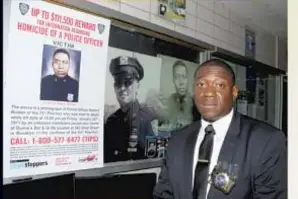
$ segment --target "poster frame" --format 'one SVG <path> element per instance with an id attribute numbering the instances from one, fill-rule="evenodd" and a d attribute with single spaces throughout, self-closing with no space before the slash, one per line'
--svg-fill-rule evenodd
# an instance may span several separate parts
<path id="1" fill-rule="evenodd" d="M 11 175 L 6 175 L 3 179 L 4 182 L 14 182 L 16 179 L 19 183 L 20 180 L 29 180 L 36 176 L 40 175 L 49 176 L 47 175 L 57 174 L 57 175 L 65 172 L 65 170 L 63 170 L 57 171 L 58 169 L 55 171 L 46 172 L 41 170 L 41 174 L 37 172 L 28 173 L 22 172 L 24 173 L 18 173 Z M 10 33 L 11 23 L 15 21 L 9 20 L 14 18 L 11 12 L 11 7 L 12 9 L 13 3 L 10 1 L 5 1 L 4 5 L 6 9 L 5 10 L 6 23 L 4 29 L 4 30 L 5 37 L 9 37 L 9 31 Z M 7 44 L 6 46 L 5 44 L 4 55 L 5 59 L 6 59 L 5 63 L 10 63 L 6 61 L 9 57 L 8 56 L 9 50 L 11 47 Z M 50 3 L 51 2 L 44 1 L 46 7 L 51 7 L 47 4 L 52 4 L 52 5 L 61 7 L 61 9 L 69 9 L 69 8 Z M 106 22 L 108 27 L 106 30 L 108 29 L 108 31 L 110 27 L 110 20 L 102 17 L 97 17 Z M 76 168 L 71 168 L 67 167 L 68 169 L 72 169 L 67 171 L 67 173 L 72 173 L 76 171 Z M 42 53 L 44 53 L 44 47 L 50 45 L 46 42 L 43 42 L 43 48 Z M 6 76 L 7 73 L 6 70 L 7 66 L 3 66 L 3 72 Z M 82 166 L 84 167 L 78 168 L 80 170 L 88 169 L 91 167 Z M 5 81 L 10 81 L 5 78 L 4 80 L 4 90 L 6 86 Z M 63 51 L 63 53 L 67 54 L 69 58 L 70 57 L 68 53 L 70 52 Z M 77 62 L 80 64 L 81 62 L 81 57 L 79 56 L 80 57 Z M 41 3 L 40 5 L 44 7 L 43 2 L 39 2 Z M 98 164 L 99 167 L 104 165 L 100 162 L 101 164 Z M 21 0 L 18 5 L 22 5 L 22 1 Z M 80 54 L 81 56 L 80 51 L 75 50 Z M 106 43 L 105 47 L 106 49 L 107 47 L 107 43 Z M 55 100 L 61 102 L 63 100 Z M 7 93 L 11 92 L 8 89 Z M 93 14 L 91 17 L 95 18 Z M 24 161 L 30 161 L 26 159 L 25 159 Z M 108 32 L 107 35 L 109 36 L 109 31 Z M 73 52 L 73 49 L 69 51 Z M 4 167 L 7 164 L 3 164 Z M 108 40 L 109 37 L 107 37 L 107 42 Z M 84 13 L 80 13 L 83 14 L 84 16 Z M 51 100 L 46 100 L 49 101 Z"/>
<path id="2" fill-rule="evenodd" d="M 43 174 L 32 176 L 24 176 L 20 178 L 3 178 L 3 185 L 9 184 L 17 182 L 24 181 L 40 179 L 50 177 L 59 176 L 61 175 L 74 173 L 76 177 L 85 178 L 95 177 L 99 177 L 107 175 L 110 175 L 118 173 L 132 171 L 145 169 L 156 168 L 160 167 L 161 165 L 162 160 L 160 159 L 145 159 L 147 160 L 142 160 L 128 161 L 120 162 L 106 163 L 103 167 L 99 168 L 80 170 L 75 171 L 63 172 L 47 174 Z"/>

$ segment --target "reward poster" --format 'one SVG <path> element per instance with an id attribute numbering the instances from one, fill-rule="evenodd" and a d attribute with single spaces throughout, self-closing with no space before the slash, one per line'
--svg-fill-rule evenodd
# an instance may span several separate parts
<path id="1" fill-rule="evenodd" d="M 41 174 L 99 167 L 103 166 L 103 132 L 104 96 L 107 55 L 110 25 L 110 21 L 105 19 L 90 15 L 42 1 L 15 1 L 11 5 L 11 12 L 9 30 L 7 60 L 5 64 L 6 70 L 4 93 L 4 162 L 4 178 Z"/>

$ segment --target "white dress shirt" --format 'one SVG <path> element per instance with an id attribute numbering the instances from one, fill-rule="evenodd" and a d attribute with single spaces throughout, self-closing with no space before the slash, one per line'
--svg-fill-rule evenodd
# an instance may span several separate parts
<path id="1" fill-rule="evenodd" d="M 193 163 L 193 172 L 192 185 L 194 185 L 195 171 L 196 166 L 198 158 L 200 145 L 204 138 L 205 134 L 205 128 L 210 124 L 212 124 L 215 131 L 213 146 L 213 147 L 209 169 L 209 173 L 210 175 L 217 163 L 218 157 L 224 140 L 231 122 L 233 115 L 233 109 L 232 109 L 229 114 L 218 120 L 216 122 L 210 123 L 202 119 L 201 122 L 201 127 L 199 132 L 194 150 Z M 208 194 L 210 187 L 210 183 L 208 183 L 207 188 L 206 194 Z"/>

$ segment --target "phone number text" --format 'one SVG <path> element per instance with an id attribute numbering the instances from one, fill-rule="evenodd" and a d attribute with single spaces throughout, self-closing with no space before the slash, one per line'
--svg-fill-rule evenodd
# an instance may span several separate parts
<path id="1" fill-rule="evenodd" d="M 34 138 L 17 137 L 11 138 L 11 145 L 17 145 L 36 144 L 56 144 L 75 143 L 94 143 L 98 142 L 98 136 L 78 136 L 60 137 L 56 136 L 54 137 L 32 137 Z"/>

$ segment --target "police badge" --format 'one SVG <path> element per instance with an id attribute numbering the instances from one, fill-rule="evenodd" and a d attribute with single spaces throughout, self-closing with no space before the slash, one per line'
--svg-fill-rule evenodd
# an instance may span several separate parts
<path id="1" fill-rule="evenodd" d="M 129 142 L 128 144 L 129 146 L 127 150 L 129 152 L 137 152 L 138 137 L 138 133 L 136 128 L 133 128 L 132 131 L 129 136 Z"/>
<path id="2" fill-rule="evenodd" d="M 98 31 L 101 35 L 103 33 L 105 29 L 105 25 L 103 24 L 97 24 Z"/>
<path id="3" fill-rule="evenodd" d="M 29 11 L 29 5 L 24 3 L 19 3 L 19 9 L 21 14 L 24 15 Z"/>
<path id="4" fill-rule="evenodd" d="M 226 194 L 230 193 L 230 192 L 235 184 L 235 182 L 233 182 L 230 178 L 227 173 L 223 172 L 222 173 L 218 173 L 218 174 L 214 176 L 213 183 L 215 187 L 221 191 Z"/>
<path id="5" fill-rule="evenodd" d="M 68 93 L 67 98 L 68 101 L 73 101 L 74 99 L 74 94 Z"/>
<path id="6" fill-rule="evenodd" d="M 228 164 L 225 162 L 219 162 L 215 167 L 212 173 L 211 174 L 211 182 L 214 187 L 219 190 L 225 194 L 229 194 L 235 185 L 235 182 L 237 177 L 238 169 L 238 165 L 234 164 L 235 165 L 229 164 Z"/>
<path id="7" fill-rule="evenodd" d="M 126 56 L 121 56 L 119 61 L 119 65 L 128 65 L 128 57 Z"/>

